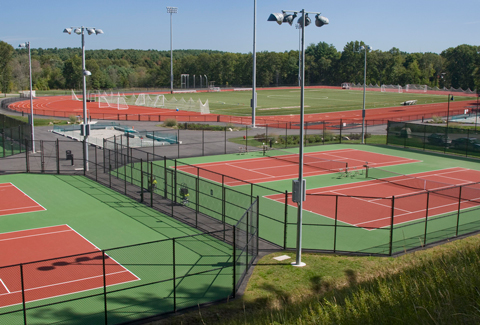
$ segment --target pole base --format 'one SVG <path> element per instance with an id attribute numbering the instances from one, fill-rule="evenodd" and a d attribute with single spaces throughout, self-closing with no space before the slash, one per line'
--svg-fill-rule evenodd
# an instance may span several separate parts
<path id="1" fill-rule="evenodd" d="M 306 266 L 306 263 L 302 262 L 300 262 L 300 264 L 295 263 L 297 262 L 292 262 L 291 265 L 295 267 L 302 267 Z"/>

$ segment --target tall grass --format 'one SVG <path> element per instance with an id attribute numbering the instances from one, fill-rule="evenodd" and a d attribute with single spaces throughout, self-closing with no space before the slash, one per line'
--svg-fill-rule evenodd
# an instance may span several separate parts
<path id="1" fill-rule="evenodd" d="M 472 237 L 396 258 L 331 256 L 319 254 L 303 254 L 308 265 L 302 270 L 285 265 L 271 265 L 271 256 L 266 257 L 259 263 L 269 263 L 257 267 L 243 298 L 227 304 L 207 308 L 165 321 L 166 323 L 187 324 L 203 323 L 208 324 L 476 324 L 480 323 L 480 235 Z M 276 270 L 271 271 L 271 267 L 285 270 L 280 272 Z"/>

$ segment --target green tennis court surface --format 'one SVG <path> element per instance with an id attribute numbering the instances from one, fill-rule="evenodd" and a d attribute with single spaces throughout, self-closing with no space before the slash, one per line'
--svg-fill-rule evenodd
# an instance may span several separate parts
<path id="1" fill-rule="evenodd" d="M 171 311 L 173 303 L 173 288 L 176 287 L 176 298 L 177 309 L 223 298 L 232 293 L 232 247 L 126 197 L 82 176 L 68 176 L 18 174 L 0 176 L 0 183 L 10 183 L 43 206 L 45 210 L 0 215 L 0 226 L 3 238 L 11 238 L 13 234 L 49 229 L 54 226 L 67 225 L 87 241 L 105 252 L 108 260 L 115 261 L 110 268 L 115 267 L 109 274 L 127 271 L 140 279 L 135 281 L 122 280 L 107 287 L 108 318 L 110 323 L 118 323 Z M 40 287 L 46 280 L 48 272 L 58 274 L 48 279 L 55 287 L 62 278 L 62 272 L 74 271 L 80 275 L 72 275 L 75 285 L 59 296 L 50 298 L 54 294 L 36 299 L 31 291 L 27 291 L 33 299 L 27 299 L 27 318 L 30 324 L 63 323 L 97 324 L 105 322 L 102 281 L 99 289 L 94 285 L 87 285 L 80 281 L 83 273 L 102 279 L 102 257 L 77 256 L 77 263 L 74 258 L 64 259 L 65 251 L 46 251 L 39 250 L 38 259 L 51 258 L 48 262 L 25 264 L 23 270 L 24 281 L 33 288 Z M 20 285 L 19 267 L 6 268 L 3 262 L 0 274 L 7 271 L 9 281 L 0 291 L 0 305 L 7 306 L 9 302 L 1 303 L 10 294 L 16 293 L 11 289 Z M 22 305 L 0 308 L 0 322 L 4 324 L 23 323 Z M 19 241 L 20 248 L 13 245 L 3 246 L 2 253 L 11 255 L 22 250 L 24 241 Z M 68 238 L 64 239 L 60 236 L 56 239 L 58 246 L 68 246 Z M 21 262 L 32 262 L 37 259 L 30 254 L 29 260 Z M 171 268 L 175 257 L 175 275 Z M 82 264 L 91 271 L 82 272 Z M 173 242 L 172 237 L 180 237 Z"/>

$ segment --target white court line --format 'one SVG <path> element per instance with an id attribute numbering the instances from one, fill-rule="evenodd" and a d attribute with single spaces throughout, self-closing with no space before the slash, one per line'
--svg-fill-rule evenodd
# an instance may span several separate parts
<path id="1" fill-rule="evenodd" d="M 53 232 L 43 233 L 31 235 L 27 235 L 18 237 L 14 237 L 2 239 L 0 239 L 0 242 L 5 241 L 20 239 L 32 237 L 34 237 L 53 234 L 67 232 L 71 231 L 69 230 L 60 230 L 62 231 L 57 231 Z"/>
<path id="2" fill-rule="evenodd" d="M 24 206 L 16 208 L 10 208 L 4 209 L 0 209 L 0 212 L 3 212 L 18 210 L 32 208 L 38 207 L 38 205 L 34 205 L 36 206 Z M 25 211 L 28 212 L 37 212 L 35 211 Z"/>
<path id="3" fill-rule="evenodd" d="M 12 293 L 10 291 L 1 278 L 0 277 L 0 281 L 7 291 L 8 293 Z"/>
<path id="4" fill-rule="evenodd" d="M 14 187 L 26 196 L 37 204 L 45 210 L 48 210 L 40 204 L 35 200 L 24 192 L 19 188 L 17 187 L 13 184 L 11 185 Z"/>

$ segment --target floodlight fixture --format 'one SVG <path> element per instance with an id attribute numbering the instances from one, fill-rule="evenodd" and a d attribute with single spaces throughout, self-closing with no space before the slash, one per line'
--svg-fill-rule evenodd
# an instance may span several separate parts
<path id="1" fill-rule="evenodd" d="M 320 15 L 321 14 L 317 14 L 315 17 L 315 25 L 318 27 L 323 27 L 321 26 L 329 24 L 329 19 L 325 17 Z"/>
<path id="2" fill-rule="evenodd" d="M 297 17 L 297 13 L 296 12 L 292 14 L 284 14 L 283 22 L 288 23 L 291 27 L 293 23 L 295 18 Z"/>
<path id="3" fill-rule="evenodd" d="M 274 21 L 281 25 L 284 19 L 284 13 L 272 13 L 267 20 L 268 21 Z"/>
<path id="4" fill-rule="evenodd" d="M 82 130 L 84 130 L 83 134 L 84 138 L 84 172 L 89 171 L 88 162 L 88 140 L 89 130 L 86 100 L 87 96 L 86 87 L 86 77 L 91 75 L 90 71 L 86 70 L 85 65 L 85 29 L 89 35 L 95 34 L 96 35 L 104 33 L 103 30 L 90 27 L 86 27 L 82 26 L 80 27 L 75 27 L 65 28 L 63 32 L 66 33 L 71 34 L 73 29 L 74 34 L 81 35 L 82 55 L 82 68 L 83 90 L 83 123 Z"/>
<path id="5" fill-rule="evenodd" d="M 166 7 L 167 9 L 167 13 L 177 13 L 178 9 L 178 7 Z"/>
<path id="6" fill-rule="evenodd" d="M 305 17 L 304 19 L 303 15 L 298 19 L 297 23 L 300 24 L 301 27 L 303 27 L 303 22 L 305 19 L 305 26 L 307 26 L 311 24 L 311 20 L 308 16 L 308 13 L 305 13 Z"/>

